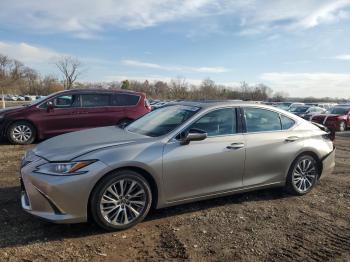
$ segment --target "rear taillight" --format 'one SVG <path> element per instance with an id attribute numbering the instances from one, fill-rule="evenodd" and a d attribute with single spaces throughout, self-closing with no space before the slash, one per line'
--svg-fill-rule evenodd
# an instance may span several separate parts
<path id="1" fill-rule="evenodd" d="M 323 139 L 327 140 L 334 141 L 335 137 L 334 135 L 330 134 L 326 134 L 322 136 L 323 138 Z"/>
<path id="2" fill-rule="evenodd" d="M 327 133 L 328 134 L 326 134 L 322 136 L 324 139 L 334 141 L 335 139 L 335 130 L 332 128 L 327 128 L 327 127 L 314 122 L 312 122 L 313 124 L 322 130 Z"/>
<path id="3" fill-rule="evenodd" d="M 150 110 L 151 110 L 151 106 L 148 100 L 148 99 L 145 98 L 144 100 L 144 104 L 147 109 Z"/>

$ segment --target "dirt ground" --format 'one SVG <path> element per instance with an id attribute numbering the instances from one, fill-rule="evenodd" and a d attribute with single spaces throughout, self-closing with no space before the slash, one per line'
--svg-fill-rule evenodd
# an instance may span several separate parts
<path id="1" fill-rule="evenodd" d="M 90 224 L 58 225 L 44 222 L 21 211 L 19 197 L 20 192 L 17 174 L 20 158 L 28 147 L 22 146 L 0 145 L 0 261 L 92 261 L 106 260 L 111 261 L 163 261 L 167 260 L 216 261 L 350 261 L 350 136 L 348 137 L 337 137 L 336 171 L 331 176 L 325 177 L 311 193 L 302 197 L 291 196 L 279 189 L 258 191 L 160 210 L 152 211 L 144 222 L 131 229 L 121 232 L 107 233 Z"/>

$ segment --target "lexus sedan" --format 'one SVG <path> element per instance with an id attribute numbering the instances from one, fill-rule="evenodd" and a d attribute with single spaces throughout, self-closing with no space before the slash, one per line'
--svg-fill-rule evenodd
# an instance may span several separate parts
<path id="1" fill-rule="evenodd" d="M 92 219 L 105 230 L 116 230 L 129 228 L 144 219 L 151 207 L 161 208 L 221 196 L 265 188 L 284 187 L 292 194 L 303 195 L 311 191 L 319 179 L 333 171 L 335 150 L 328 133 L 322 130 L 317 126 L 286 111 L 264 105 L 252 104 L 243 102 L 213 103 L 182 102 L 159 109 L 147 114 L 123 128 L 113 126 L 90 129 L 62 135 L 43 142 L 24 156 L 21 166 L 21 201 L 23 209 L 36 216 L 58 223 L 71 223 L 82 222 Z"/>

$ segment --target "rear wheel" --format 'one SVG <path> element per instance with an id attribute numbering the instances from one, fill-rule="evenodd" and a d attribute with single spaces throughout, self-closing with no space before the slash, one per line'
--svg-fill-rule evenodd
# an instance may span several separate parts
<path id="1" fill-rule="evenodd" d="M 292 165 L 290 169 L 288 174 L 286 187 L 289 192 L 296 195 L 302 195 L 306 194 L 311 191 L 313 187 L 317 184 L 318 179 L 320 170 L 319 169 L 317 161 L 310 155 L 302 155 L 295 160 Z"/>
<path id="2" fill-rule="evenodd" d="M 17 121 L 19 122 L 15 122 L 10 125 L 7 131 L 7 137 L 10 142 L 14 144 L 18 144 L 23 145 L 30 144 L 34 142 L 36 135 L 36 130 L 34 126 L 30 123 L 26 121 Z"/>
<path id="3" fill-rule="evenodd" d="M 345 121 L 341 121 L 339 125 L 339 131 L 342 132 L 346 131 L 346 122 Z"/>
<path id="4" fill-rule="evenodd" d="M 101 227 L 109 231 L 126 229 L 131 227 L 142 221 L 147 214 L 151 206 L 152 196 L 150 187 L 147 181 L 139 174 L 130 170 L 123 170 L 125 171 L 120 171 L 106 177 L 100 182 L 92 193 L 91 202 L 91 211 L 94 221 Z"/>

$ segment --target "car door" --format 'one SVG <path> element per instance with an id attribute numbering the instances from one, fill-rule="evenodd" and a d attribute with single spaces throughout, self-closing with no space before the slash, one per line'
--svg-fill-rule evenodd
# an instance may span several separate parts
<path id="1" fill-rule="evenodd" d="M 163 157 L 163 166 L 164 188 L 167 201 L 172 202 L 213 194 L 225 192 L 242 186 L 242 178 L 244 170 L 245 150 L 243 142 L 243 135 L 238 133 L 237 124 L 237 117 L 236 110 L 232 108 L 220 108 L 207 113 L 185 130 L 200 130 L 205 132 L 209 135 L 204 141 L 193 141 L 186 145 L 181 145 L 179 140 L 174 139 L 167 143 L 164 148 Z"/>
<path id="2" fill-rule="evenodd" d="M 77 121 L 78 121 L 81 128 L 90 128 L 106 126 L 115 125 L 117 124 L 116 117 L 114 116 L 118 110 L 114 108 L 111 104 L 111 94 L 107 93 L 81 93 L 81 107 L 78 112 L 78 117 Z"/>
<path id="3" fill-rule="evenodd" d="M 40 117 L 37 117 L 41 131 L 45 137 L 53 136 L 65 133 L 75 131 L 80 129 L 79 124 L 75 120 L 80 104 L 79 95 L 73 94 L 64 94 L 54 98 L 46 103 L 40 106 Z M 48 104 L 52 104 L 52 108 L 48 107 Z"/>
<path id="4" fill-rule="evenodd" d="M 296 153 L 303 148 L 302 131 L 294 131 L 293 127 L 295 124 L 294 120 L 282 114 L 268 109 L 252 107 L 244 107 L 244 116 L 246 128 L 245 138 L 246 152 L 245 171 L 243 179 L 243 185 L 248 186 L 278 183 L 284 181 L 290 165 L 294 159 Z"/>

